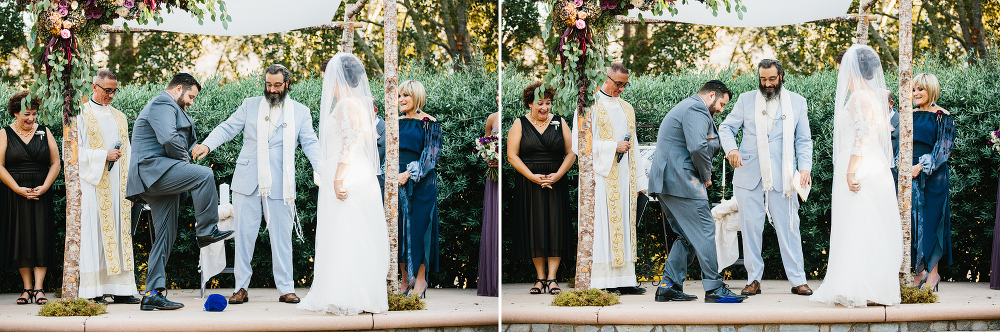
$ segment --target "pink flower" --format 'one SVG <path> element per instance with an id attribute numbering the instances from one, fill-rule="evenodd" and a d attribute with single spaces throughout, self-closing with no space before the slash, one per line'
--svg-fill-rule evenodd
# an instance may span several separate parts
<path id="1" fill-rule="evenodd" d="M 577 19 L 575 23 L 575 27 L 578 29 L 582 29 L 586 28 L 586 23 L 585 21 L 581 19 Z"/>
<path id="2" fill-rule="evenodd" d="M 60 32 L 60 36 L 64 39 L 67 39 L 71 37 L 71 33 L 70 30 L 66 29 L 62 29 Z"/>
<path id="3" fill-rule="evenodd" d="M 580 7 L 583 6 L 583 0 L 574 0 L 574 3 L 576 7 Z"/>
<path id="4" fill-rule="evenodd" d="M 133 0 L 125 0 L 123 3 L 123 7 L 130 9 L 134 7 L 135 3 L 135 1 Z"/>
<path id="5" fill-rule="evenodd" d="M 59 15 L 62 17 L 64 17 L 68 15 L 68 13 L 69 9 L 64 7 L 60 7 L 58 10 Z"/>

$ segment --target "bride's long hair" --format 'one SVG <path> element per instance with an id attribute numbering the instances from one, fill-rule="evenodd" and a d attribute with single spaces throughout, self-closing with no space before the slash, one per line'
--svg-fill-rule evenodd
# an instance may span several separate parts
<path id="1" fill-rule="evenodd" d="M 891 109 L 888 102 L 892 94 L 886 87 L 883 68 L 876 53 L 870 46 L 855 44 L 844 53 L 839 72 L 835 103 L 833 161 L 835 165 L 843 158 L 850 156 L 854 145 L 855 132 L 850 127 L 842 128 L 838 126 L 854 121 L 863 121 L 868 131 L 867 145 L 873 145 L 884 155 L 887 163 L 892 164 L 893 154 L 891 143 L 891 127 L 890 123 Z"/>

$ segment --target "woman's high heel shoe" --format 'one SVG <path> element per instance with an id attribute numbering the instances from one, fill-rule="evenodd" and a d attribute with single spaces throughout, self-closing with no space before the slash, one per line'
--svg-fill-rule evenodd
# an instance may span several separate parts
<path id="1" fill-rule="evenodd" d="M 548 280 L 542 279 L 536 279 L 536 283 L 542 284 L 541 285 L 541 287 L 533 287 L 529 290 L 529 294 L 533 294 L 534 295 L 546 293 L 549 283 L 548 285 Z"/>
<path id="2" fill-rule="evenodd" d="M 560 294 L 562 290 L 558 287 L 551 287 L 552 284 L 557 283 L 557 279 L 549 279 L 551 280 L 547 280 L 547 285 L 549 285 L 549 291 L 548 289 L 549 294 L 556 295 Z"/>
<path id="3" fill-rule="evenodd" d="M 44 295 L 43 293 L 43 289 L 37 289 L 35 290 L 34 291 L 35 299 L 35 303 L 39 305 L 43 305 L 47 303 L 49 303 L 48 302 L 47 298 L 40 296 L 37 295 L 40 294 Z"/>
<path id="4" fill-rule="evenodd" d="M 27 298 L 21 297 L 16 300 L 16 304 L 19 305 L 23 305 L 28 304 L 33 302 L 34 294 L 34 290 L 24 289 L 23 290 L 24 293 L 28 294 Z"/>

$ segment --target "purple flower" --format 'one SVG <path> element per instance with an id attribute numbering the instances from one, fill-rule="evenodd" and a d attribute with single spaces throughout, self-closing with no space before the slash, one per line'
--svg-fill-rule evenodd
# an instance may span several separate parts
<path id="1" fill-rule="evenodd" d="M 71 33 L 70 30 L 66 29 L 62 29 L 60 32 L 60 34 L 61 38 L 66 39 L 70 38 L 71 37 Z"/>
<path id="2" fill-rule="evenodd" d="M 620 0 L 601 0 L 601 9 L 604 10 L 611 9 L 617 9 L 620 3 Z"/>
<path id="3" fill-rule="evenodd" d="M 936 110 L 936 114 L 939 116 L 944 115 L 944 112 L 942 110 L 938 110 L 937 112 Z"/>
<path id="4" fill-rule="evenodd" d="M 89 19 L 94 19 L 101 18 L 104 14 L 104 10 L 103 10 L 95 4 L 96 5 L 87 7 L 86 14 L 86 18 Z"/>
<path id="5" fill-rule="evenodd" d="M 60 7 L 58 10 L 59 15 L 62 17 L 64 17 L 68 15 L 69 10 L 68 8 Z"/>
<path id="6" fill-rule="evenodd" d="M 581 19 L 577 19 L 575 23 L 575 27 L 578 29 L 582 29 L 586 28 L 586 23 L 585 21 Z"/>
<path id="7" fill-rule="evenodd" d="M 583 6 L 584 1 L 582 0 L 574 0 L 574 3 L 577 8 Z"/>
<path id="8" fill-rule="evenodd" d="M 422 119 L 422 123 L 425 128 L 427 126 L 429 122 L 431 122 L 430 118 L 429 117 L 425 117 Z"/>
<path id="9" fill-rule="evenodd" d="M 125 0 L 123 3 L 123 7 L 130 9 L 134 7 L 135 3 L 135 0 Z"/>

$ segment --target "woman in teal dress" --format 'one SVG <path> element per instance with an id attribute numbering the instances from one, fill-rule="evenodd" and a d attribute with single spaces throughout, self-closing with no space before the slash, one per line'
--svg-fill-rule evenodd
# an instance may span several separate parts
<path id="1" fill-rule="evenodd" d="M 950 185 L 948 160 L 954 143 L 955 132 L 954 119 L 948 111 L 936 104 L 941 90 L 937 78 L 931 74 L 923 73 L 914 77 L 913 101 L 915 108 L 913 114 L 913 187 L 912 205 L 913 239 L 912 244 L 913 262 L 917 275 L 914 281 L 916 286 L 937 290 L 937 286 L 941 279 L 939 272 L 939 263 L 950 265 L 952 261 L 949 186 Z"/>
<path id="2" fill-rule="evenodd" d="M 441 128 L 436 119 L 422 111 L 426 101 L 426 93 L 422 83 L 409 80 L 400 84 L 398 100 L 400 109 L 404 114 L 399 120 L 399 222 L 400 264 L 403 280 L 402 288 L 411 294 L 418 294 L 425 298 L 425 292 L 428 287 L 427 268 L 436 273 L 438 266 L 439 236 L 438 231 L 437 188 L 435 166 L 441 150 Z"/>

